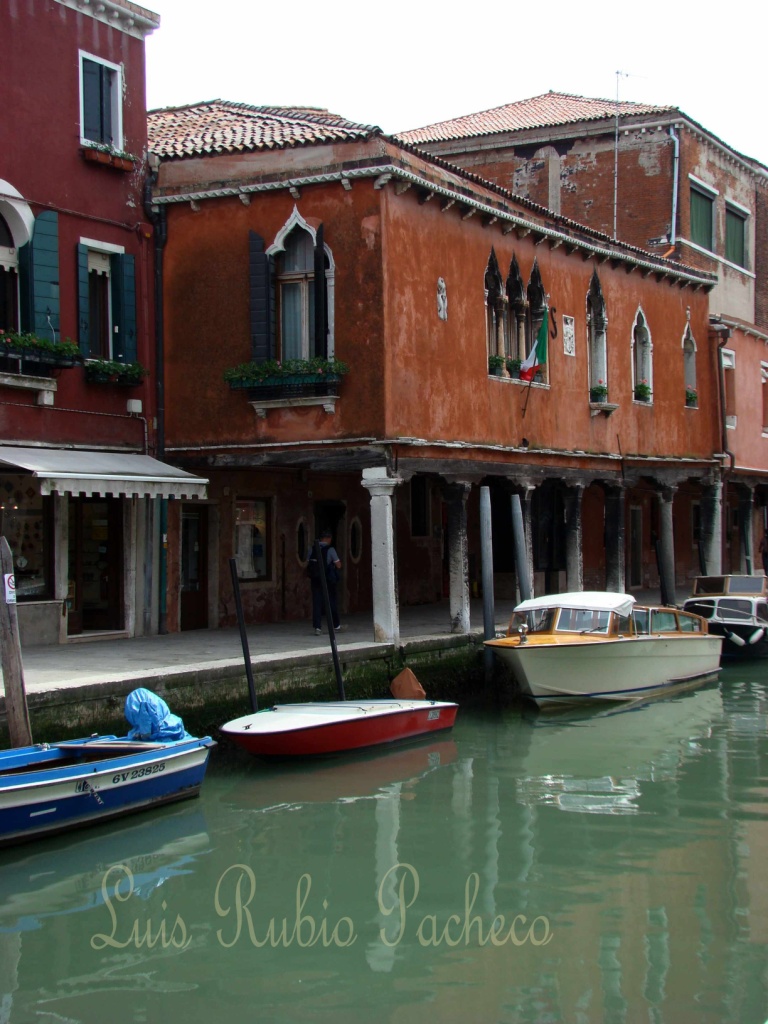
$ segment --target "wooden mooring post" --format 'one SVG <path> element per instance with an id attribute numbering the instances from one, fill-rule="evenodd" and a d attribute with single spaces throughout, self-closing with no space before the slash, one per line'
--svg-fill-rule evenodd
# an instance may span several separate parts
<path id="1" fill-rule="evenodd" d="M 0 583 L 0 656 L 5 692 L 6 710 L 11 746 L 16 747 L 32 745 L 32 738 L 25 690 L 18 625 L 13 558 L 6 537 L 0 535 L 0 565 L 2 569 L 2 579 Z"/>

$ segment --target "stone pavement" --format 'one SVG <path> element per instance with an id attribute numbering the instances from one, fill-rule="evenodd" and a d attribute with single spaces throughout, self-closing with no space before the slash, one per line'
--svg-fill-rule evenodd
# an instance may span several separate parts
<path id="1" fill-rule="evenodd" d="M 160 679 L 167 683 L 183 677 L 222 678 L 242 670 L 244 660 L 238 628 L 215 630 L 198 630 L 159 636 L 128 638 L 103 637 L 61 645 L 29 647 L 22 651 L 26 693 L 32 698 L 64 690 L 97 691 L 103 686 L 113 683 L 115 692 L 123 693 L 137 685 L 152 688 Z M 330 642 L 326 631 L 316 637 L 309 621 L 250 625 L 246 630 L 253 669 L 319 663 L 330 657 Z M 400 646 L 409 649 L 449 647 L 468 642 L 466 637 L 450 633 L 448 601 L 439 604 L 401 608 Z M 367 613 L 345 618 L 343 631 L 335 635 L 341 659 L 360 661 L 381 658 L 392 652 L 392 646 L 373 642 L 372 617 Z M 471 601 L 470 628 L 476 640 L 483 636 L 483 608 L 481 600 Z M 494 617 L 497 631 L 505 631 L 514 601 L 496 601 Z M 635 594 L 639 603 L 658 603 L 658 592 Z M 0 682 L 0 713 L 4 711 L 4 688 Z"/>

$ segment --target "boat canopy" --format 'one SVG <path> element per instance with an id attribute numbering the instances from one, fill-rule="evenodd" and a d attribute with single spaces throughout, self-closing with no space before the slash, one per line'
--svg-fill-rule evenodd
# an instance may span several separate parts
<path id="1" fill-rule="evenodd" d="M 635 602 L 635 598 L 631 595 L 620 593 L 596 591 L 584 591 L 559 594 L 552 594 L 526 600 L 516 606 L 515 612 L 519 613 L 547 608 L 562 608 L 582 610 L 611 611 L 623 615 L 629 615 Z"/>

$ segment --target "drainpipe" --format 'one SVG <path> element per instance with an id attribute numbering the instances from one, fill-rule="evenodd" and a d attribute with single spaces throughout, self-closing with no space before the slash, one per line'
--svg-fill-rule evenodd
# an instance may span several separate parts
<path id="1" fill-rule="evenodd" d="M 163 263 L 164 249 L 167 239 L 167 224 L 165 206 L 155 207 L 152 203 L 152 185 L 157 182 L 159 162 L 155 156 L 150 154 L 151 175 L 145 180 L 144 206 L 145 214 L 154 227 L 155 247 L 155 381 L 156 403 L 156 455 L 159 460 L 164 458 L 165 439 L 164 424 L 164 334 L 163 281 Z M 167 634 L 167 560 L 168 500 L 161 497 L 159 522 L 160 538 L 158 601 L 158 632 L 162 635 Z"/>
<path id="2" fill-rule="evenodd" d="M 668 130 L 669 135 L 672 140 L 674 148 L 673 177 L 672 212 L 671 217 L 671 228 L 669 236 L 669 245 L 673 247 L 676 246 L 676 224 L 679 189 L 679 183 L 678 178 L 679 170 L 680 148 L 679 138 L 676 130 L 676 126 L 670 126 Z"/>

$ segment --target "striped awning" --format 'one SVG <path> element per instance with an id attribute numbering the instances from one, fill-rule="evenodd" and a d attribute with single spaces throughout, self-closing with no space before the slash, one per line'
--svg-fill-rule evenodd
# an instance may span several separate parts
<path id="1" fill-rule="evenodd" d="M 129 497 L 206 498 L 208 480 L 176 468 L 146 455 L 44 448 L 0 446 L 0 472 L 5 468 L 28 473 L 40 481 L 41 494 Z"/>

